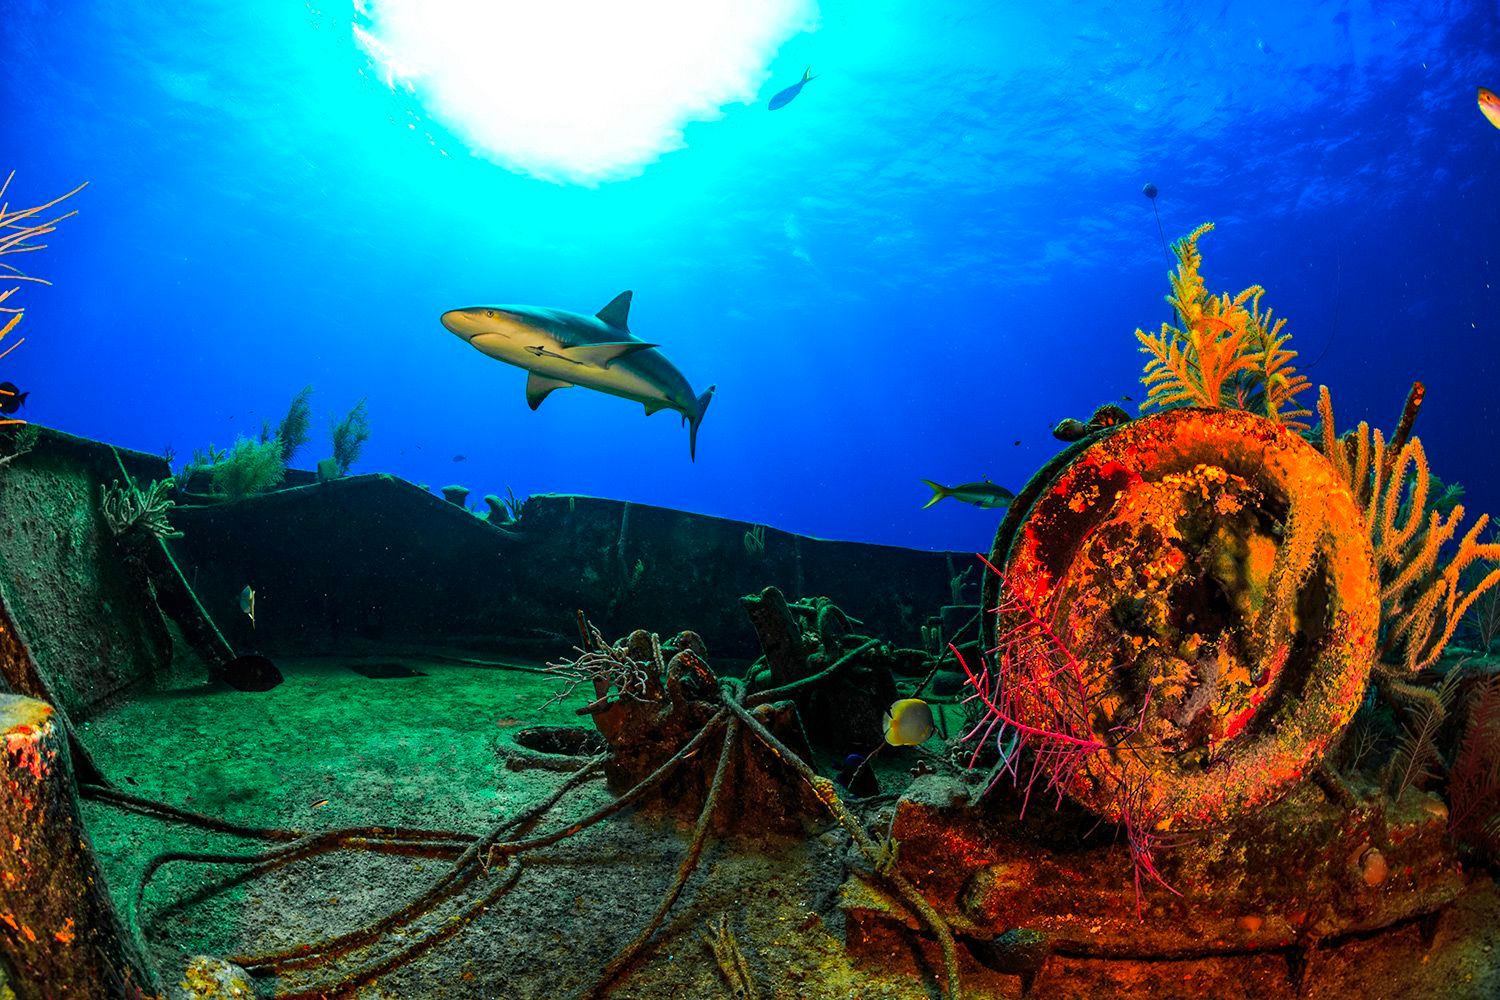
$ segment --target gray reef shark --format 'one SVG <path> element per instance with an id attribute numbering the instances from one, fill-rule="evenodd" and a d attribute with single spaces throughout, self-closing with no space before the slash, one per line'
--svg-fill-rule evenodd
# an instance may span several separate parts
<path id="1" fill-rule="evenodd" d="M 577 385 L 640 402 L 648 416 L 666 408 L 678 411 L 690 428 L 690 456 L 695 459 L 697 431 L 716 387 L 696 396 L 684 376 L 653 344 L 643 342 L 628 331 L 627 320 L 633 292 L 624 291 L 593 316 L 550 308 L 518 305 L 466 307 L 442 313 L 441 324 L 482 353 L 528 371 L 525 398 L 534 411 L 553 390 Z"/>

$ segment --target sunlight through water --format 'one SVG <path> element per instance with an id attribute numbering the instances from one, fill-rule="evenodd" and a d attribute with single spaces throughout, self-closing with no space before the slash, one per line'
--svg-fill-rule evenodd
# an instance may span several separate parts
<path id="1" fill-rule="evenodd" d="M 636 0 L 555 0 L 546 3 L 482 0 L 356 0 L 355 41 L 372 59 L 388 86 L 408 89 L 433 118 L 462 139 L 472 151 L 516 171 L 553 181 L 590 184 L 636 176 L 661 154 L 684 146 L 683 127 L 690 122 L 717 119 L 725 105 L 755 101 L 778 48 L 799 32 L 816 27 L 816 0 Z"/>

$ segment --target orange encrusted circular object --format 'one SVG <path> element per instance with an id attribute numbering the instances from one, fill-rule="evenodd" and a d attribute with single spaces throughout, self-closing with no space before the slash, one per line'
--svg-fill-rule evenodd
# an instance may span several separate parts
<path id="1" fill-rule="evenodd" d="M 1368 534 L 1352 494 L 1317 448 L 1284 426 L 1240 410 L 1184 408 L 1161 412 L 1104 432 L 1052 465 L 1022 495 L 1012 530 L 999 536 L 990 560 L 1000 571 L 986 625 L 996 677 L 991 711 L 1026 738 L 1053 787 L 1110 819 L 1155 831 L 1215 824 L 1278 798 L 1303 776 L 1352 717 L 1361 702 L 1376 650 L 1380 596 Z"/>

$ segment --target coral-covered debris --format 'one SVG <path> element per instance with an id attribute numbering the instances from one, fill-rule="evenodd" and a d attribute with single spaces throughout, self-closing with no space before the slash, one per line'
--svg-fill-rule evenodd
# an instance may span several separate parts
<path id="1" fill-rule="evenodd" d="M 1017 732 L 1036 752 L 1036 767 L 1052 786 L 1105 816 L 1148 831 L 1218 823 L 1278 798 L 1302 777 L 1359 707 L 1375 648 L 1378 600 L 1369 541 L 1353 497 L 1318 451 L 1284 426 L 1239 410 L 1174 409 L 1132 422 L 1093 441 L 1053 478 L 1023 513 L 1013 542 L 990 557 L 1004 581 L 987 636 L 998 678 L 985 690 L 984 732 Z"/>

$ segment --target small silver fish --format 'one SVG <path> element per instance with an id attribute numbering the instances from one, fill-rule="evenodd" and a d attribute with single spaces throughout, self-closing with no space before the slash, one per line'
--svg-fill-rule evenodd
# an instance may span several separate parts
<path id="1" fill-rule="evenodd" d="M 247 615 L 251 622 L 253 629 L 255 626 L 255 600 L 256 594 L 252 587 L 247 584 L 240 593 L 239 598 L 239 605 L 243 613 Z"/>

